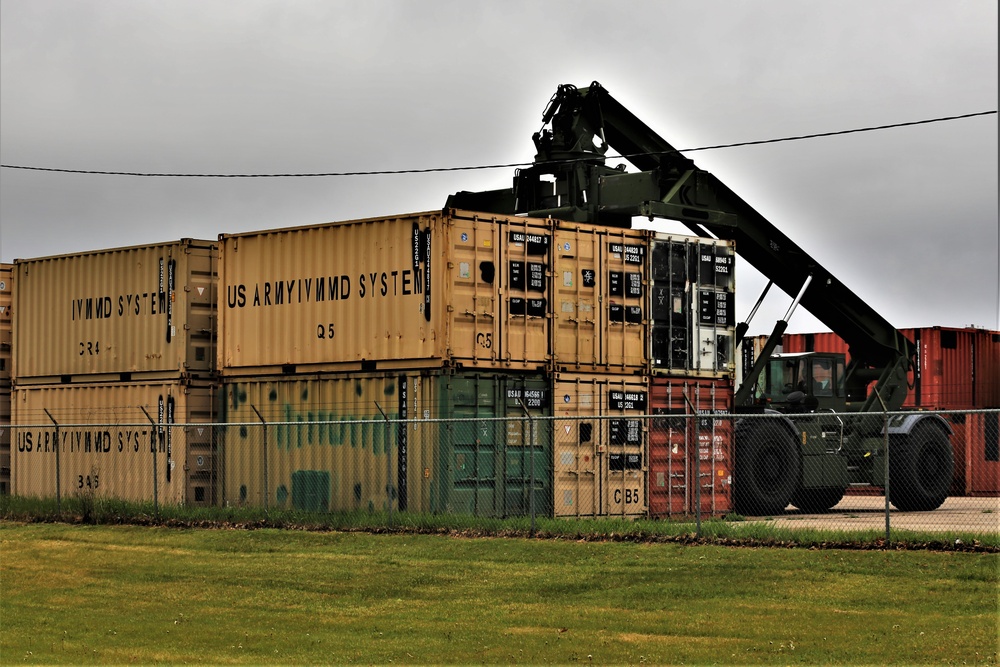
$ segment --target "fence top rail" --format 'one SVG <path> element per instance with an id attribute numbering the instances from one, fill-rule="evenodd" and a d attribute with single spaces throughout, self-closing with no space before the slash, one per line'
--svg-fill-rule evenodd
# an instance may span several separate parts
<path id="1" fill-rule="evenodd" d="M 961 410 L 907 410 L 884 412 L 850 412 L 756 413 L 734 413 L 727 411 L 705 411 L 694 413 L 687 412 L 634 415 L 578 415 L 566 416 L 544 415 L 514 415 L 502 417 L 405 418 L 393 417 L 385 418 L 309 420 L 294 421 L 176 422 L 171 423 L 127 422 L 62 423 L 42 422 L 0 425 L 0 428 L 60 430 L 75 429 L 123 429 L 162 430 L 174 428 L 201 427 L 225 428 L 240 427 L 295 427 L 336 424 L 380 425 L 393 424 L 475 423 L 494 422 L 542 422 L 633 420 L 680 419 L 711 418 L 716 420 L 765 419 L 775 419 L 789 417 L 815 417 L 819 415 L 836 416 L 853 420 L 902 416 L 917 414 L 932 415 L 1000 414 L 1000 408 Z"/>

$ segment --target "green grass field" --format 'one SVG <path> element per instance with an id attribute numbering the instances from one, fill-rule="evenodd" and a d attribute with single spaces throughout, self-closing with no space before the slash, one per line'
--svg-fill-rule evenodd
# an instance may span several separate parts
<path id="1" fill-rule="evenodd" d="M 220 664 L 389 663 L 917 664 L 997 664 L 1000 554 L 759 548 L 640 543 L 265 530 L 233 530 L 19 523 L 0 522 L 0 660 L 3 664 L 184 663 Z"/>

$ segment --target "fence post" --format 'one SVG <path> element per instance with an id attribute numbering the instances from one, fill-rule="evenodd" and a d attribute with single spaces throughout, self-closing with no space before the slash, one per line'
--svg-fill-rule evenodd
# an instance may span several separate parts
<path id="1" fill-rule="evenodd" d="M 890 502 L 889 498 L 890 494 L 889 437 L 889 422 L 888 409 L 877 389 L 873 387 L 873 391 L 882 406 L 883 412 L 883 439 L 884 461 L 884 484 L 885 506 L 885 533 L 886 547 L 890 546 Z"/>
<path id="2" fill-rule="evenodd" d="M 530 525 L 530 534 L 534 537 L 536 530 L 536 519 L 534 497 L 535 499 L 535 480 L 534 451 L 535 447 L 534 434 L 534 425 L 532 417 L 525 404 L 523 397 L 518 400 L 528 421 L 529 428 L 528 435 L 529 457 L 529 503 Z M 553 494 L 554 492 L 554 482 L 553 484 Z"/>
<path id="3" fill-rule="evenodd" d="M 267 422 L 262 416 L 253 404 L 249 404 L 251 408 L 261 422 L 263 431 L 262 462 L 263 484 L 263 507 L 265 511 L 268 510 L 268 506 L 270 490 L 269 483 L 268 446 L 268 435 Z"/>
<path id="4" fill-rule="evenodd" d="M 693 475 L 695 486 L 695 505 L 696 527 L 696 535 L 699 539 L 702 533 L 701 520 L 701 465 L 699 435 L 699 418 L 697 409 L 688 396 L 686 391 L 682 391 L 682 396 L 692 412 L 694 425 L 693 438 L 694 457 L 695 461 Z"/>
<path id="5" fill-rule="evenodd" d="M 61 512 L 61 482 L 60 459 L 60 451 L 59 424 L 53 417 L 48 410 L 43 408 L 45 413 L 55 426 L 55 450 L 56 488 L 57 512 Z"/>
<path id="6" fill-rule="evenodd" d="M 144 406 L 139 405 L 140 409 L 148 419 L 153 428 L 153 436 L 151 444 L 151 448 L 153 461 L 153 488 L 154 514 L 158 515 L 158 484 L 157 451 L 158 438 L 159 434 L 156 422 L 149 415 Z"/>
<path id="7" fill-rule="evenodd" d="M 391 482 L 391 458 L 389 453 L 391 433 L 391 428 L 388 416 L 381 407 L 377 401 L 373 401 L 385 421 L 386 428 L 384 449 L 386 456 L 386 486 L 385 484 L 386 493 L 388 516 L 388 524 L 390 528 L 393 526 L 392 515 L 392 498 L 391 491 L 392 487 Z"/>

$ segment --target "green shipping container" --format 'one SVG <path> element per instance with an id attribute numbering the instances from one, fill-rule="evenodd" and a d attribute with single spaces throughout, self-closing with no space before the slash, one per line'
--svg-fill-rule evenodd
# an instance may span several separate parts
<path id="1" fill-rule="evenodd" d="M 542 375 L 440 371 L 273 377 L 225 380 L 221 402 L 225 428 L 223 497 L 225 504 L 296 509 L 308 511 L 400 511 L 497 517 L 552 514 L 552 453 L 549 420 L 529 421 L 524 410 L 533 418 L 551 415 L 548 383 Z"/>

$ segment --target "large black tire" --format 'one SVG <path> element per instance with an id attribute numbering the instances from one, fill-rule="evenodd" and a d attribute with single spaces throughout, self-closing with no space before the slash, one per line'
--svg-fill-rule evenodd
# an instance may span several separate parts
<path id="1" fill-rule="evenodd" d="M 734 508 L 737 513 L 751 516 L 774 515 L 784 511 L 799 483 L 801 463 L 796 441 L 788 431 L 776 423 L 757 423 L 737 431 L 734 467 Z"/>
<path id="2" fill-rule="evenodd" d="M 938 426 L 925 422 L 916 425 L 909 435 L 893 439 L 889 455 L 889 471 L 890 477 L 889 500 L 900 511 L 929 511 L 938 508 L 946 498 L 951 485 L 954 468 L 953 450 L 946 433 Z"/>
<path id="3" fill-rule="evenodd" d="M 802 511 L 809 513 L 820 513 L 829 511 L 843 499 L 846 489 L 841 487 L 833 488 L 805 489 L 800 488 L 792 496 L 790 503 Z"/>

